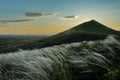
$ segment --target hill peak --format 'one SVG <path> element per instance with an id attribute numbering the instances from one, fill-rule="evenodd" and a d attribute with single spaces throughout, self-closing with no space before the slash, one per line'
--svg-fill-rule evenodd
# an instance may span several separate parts
<path id="1" fill-rule="evenodd" d="M 99 23 L 99 22 L 93 19 L 87 22 L 92 22 Z"/>
<path id="2" fill-rule="evenodd" d="M 112 34 L 116 33 L 116 31 L 112 29 L 111 28 L 104 25 L 93 19 L 93 20 L 88 21 L 84 23 L 78 25 L 70 29 L 70 30 L 74 30 L 82 32 L 93 33 L 106 34 Z"/>
<path id="3" fill-rule="evenodd" d="M 82 23 L 83 24 L 90 23 L 95 24 L 93 23 L 101 24 L 101 23 L 93 19 L 92 20 Z M 80 23 L 80 25 L 81 25 L 81 24 Z"/>
<path id="4" fill-rule="evenodd" d="M 95 22 L 97 21 L 93 19 L 88 22 Z"/>
<path id="5" fill-rule="evenodd" d="M 108 28 L 108 27 L 104 25 L 93 19 L 93 20 L 88 21 L 78 25 L 72 28 L 73 29 L 79 30 L 83 29 L 92 28 L 104 28 L 102 27 L 107 28 Z"/>

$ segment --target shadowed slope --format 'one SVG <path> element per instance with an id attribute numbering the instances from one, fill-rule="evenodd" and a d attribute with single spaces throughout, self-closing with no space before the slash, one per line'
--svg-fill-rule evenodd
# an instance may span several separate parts
<path id="1" fill-rule="evenodd" d="M 105 34 L 113 34 L 118 35 L 119 34 L 120 36 L 120 32 L 118 31 L 116 31 L 98 22 L 94 20 L 93 20 L 86 22 L 77 26 L 72 28 L 72 30 L 76 30 L 82 32 L 96 33 Z"/>

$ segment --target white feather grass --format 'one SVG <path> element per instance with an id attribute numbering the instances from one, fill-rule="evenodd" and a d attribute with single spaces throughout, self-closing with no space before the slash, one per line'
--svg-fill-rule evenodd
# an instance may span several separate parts
<path id="1" fill-rule="evenodd" d="M 74 76 L 75 76 L 74 72 L 77 68 L 77 72 L 80 72 L 80 74 L 93 73 L 95 72 L 94 69 L 100 71 L 99 69 L 101 68 L 107 71 L 110 71 L 113 66 L 110 66 L 114 64 L 113 63 L 112 61 L 118 53 L 114 50 L 113 46 L 108 46 L 113 44 L 117 45 L 117 48 L 120 52 L 120 47 L 119 49 L 120 44 L 115 38 L 111 37 L 103 41 L 97 41 L 93 42 L 93 41 L 78 43 L 65 44 L 57 46 L 40 49 L 30 50 L 21 50 L 17 52 L 4 54 L 0 54 L 0 80 L 75 80 Z"/>

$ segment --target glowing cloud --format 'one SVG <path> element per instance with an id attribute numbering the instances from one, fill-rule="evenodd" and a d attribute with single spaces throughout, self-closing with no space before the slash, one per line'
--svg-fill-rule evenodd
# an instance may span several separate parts
<path id="1" fill-rule="evenodd" d="M 70 16 L 66 16 L 60 17 L 64 20 L 71 19 L 77 19 L 79 17 L 76 15 L 72 15 Z"/>
<path id="2" fill-rule="evenodd" d="M 57 14 L 55 13 L 33 13 L 29 12 L 24 15 L 27 17 L 44 17 L 55 16 Z"/>

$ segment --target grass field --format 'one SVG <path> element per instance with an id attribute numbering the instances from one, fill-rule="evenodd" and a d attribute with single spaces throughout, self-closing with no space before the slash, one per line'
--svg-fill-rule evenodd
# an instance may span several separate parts
<path id="1" fill-rule="evenodd" d="M 21 50 L 13 53 L 1 54 L 0 55 L 0 80 L 111 80 L 111 79 L 109 75 L 112 72 L 114 72 L 114 70 L 119 68 L 120 63 L 120 53 L 119 55 L 120 49 L 120 43 L 118 39 L 117 41 L 114 37 L 110 36 L 108 39 L 97 41 L 89 41 L 79 42 L 67 44 L 62 44 L 62 45 L 45 48 L 40 49 L 28 50 Z M 117 77 L 120 74 L 115 72 Z M 111 76 L 111 77 L 115 77 L 113 76 L 115 75 Z"/>

